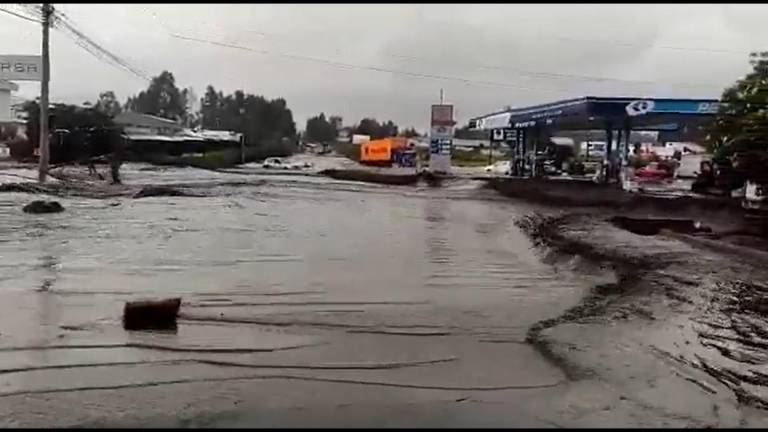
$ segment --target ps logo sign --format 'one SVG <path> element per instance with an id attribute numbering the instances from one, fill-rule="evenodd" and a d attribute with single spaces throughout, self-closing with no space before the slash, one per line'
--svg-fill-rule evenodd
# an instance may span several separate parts
<path id="1" fill-rule="evenodd" d="M 646 100 L 638 100 L 628 104 L 625 109 L 628 115 L 632 116 L 636 116 L 645 114 L 653 110 L 654 106 L 654 102 Z"/>
<path id="2" fill-rule="evenodd" d="M 492 140 L 495 141 L 503 141 L 504 139 L 504 130 L 502 129 L 493 129 L 492 134 Z"/>

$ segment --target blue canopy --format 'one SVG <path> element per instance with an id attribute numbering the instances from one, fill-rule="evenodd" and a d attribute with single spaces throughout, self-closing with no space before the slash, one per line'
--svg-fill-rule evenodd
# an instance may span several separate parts
<path id="1" fill-rule="evenodd" d="M 617 129 L 630 128 L 636 130 L 677 130 L 682 123 L 688 124 L 711 120 L 721 106 L 718 100 L 712 99 L 635 98 L 629 97 L 613 98 L 583 97 L 527 107 L 510 109 L 470 119 L 470 128 L 483 130 L 501 128 L 525 129 L 532 128 L 549 128 L 561 130 L 581 130 L 610 128 Z"/>

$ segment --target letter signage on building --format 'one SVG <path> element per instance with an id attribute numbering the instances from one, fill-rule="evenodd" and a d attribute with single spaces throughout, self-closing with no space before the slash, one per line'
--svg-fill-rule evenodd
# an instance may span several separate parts
<path id="1" fill-rule="evenodd" d="M 0 55 L 0 79 L 12 81 L 42 81 L 42 57 L 37 55 Z"/>

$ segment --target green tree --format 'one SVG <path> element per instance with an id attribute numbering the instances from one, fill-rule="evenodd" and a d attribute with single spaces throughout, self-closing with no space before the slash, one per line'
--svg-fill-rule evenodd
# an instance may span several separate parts
<path id="1" fill-rule="evenodd" d="M 296 129 L 291 110 L 287 106 L 286 100 L 279 98 L 267 101 L 264 97 L 245 93 L 241 90 L 237 90 L 233 94 L 225 95 L 209 84 L 204 95 L 201 99 L 200 124 L 204 129 L 219 130 L 227 130 L 244 133 L 247 145 L 255 146 L 266 142 L 295 141 L 296 135 Z"/>
<path id="2" fill-rule="evenodd" d="M 398 136 L 398 126 L 391 121 L 380 124 L 375 118 L 365 118 L 360 121 L 360 123 L 352 129 L 354 134 L 368 135 L 373 139 L 377 139 L 394 136 Z"/>
<path id="3" fill-rule="evenodd" d="M 750 53 L 750 64 L 753 70 L 722 93 L 720 108 L 714 122 L 708 130 L 707 145 L 710 150 L 714 152 L 715 159 L 721 159 L 735 152 L 758 148 L 765 151 L 768 140 L 768 52 Z"/>
<path id="4" fill-rule="evenodd" d="M 56 163 L 70 161 L 87 156 L 99 156 L 111 153 L 117 148 L 120 141 L 121 130 L 114 125 L 112 120 L 107 114 L 93 108 L 82 108 L 74 105 L 60 104 L 54 104 L 50 110 L 51 154 L 51 162 Z M 40 114 L 39 105 L 36 101 L 29 101 L 23 105 L 23 109 L 27 114 L 27 135 L 33 147 L 37 147 L 39 143 L 39 118 Z M 56 133 L 57 130 L 66 131 L 65 133 Z"/>
<path id="5" fill-rule="evenodd" d="M 400 134 L 400 135 L 404 137 L 409 138 L 419 137 L 421 135 L 414 129 L 416 128 L 410 127 L 412 128 L 407 128 L 403 130 Z"/>
<path id="6" fill-rule="evenodd" d="M 126 103 L 126 110 L 153 115 L 169 119 L 180 121 L 184 121 L 187 113 L 187 92 L 179 90 L 176 84 L 175 79 L 172 73 L 164 70 L 161 74 L 153 78 L 147 90 L 141 92 L 137 95 L 133 97 L 129 97 Z"/>
<path id="7" fill-rule="evenodd" d="M 343 127 L 343 121 L 342 117 L 337 115 L 334 115 L 329 117 L 328 121 L 333 127 L 336 132 L 334 136 L 338 136 L 338 134 L 341 130 Z"/>
<path id="8" fill-rule="evenodd" d="M 98 99 L 96 103 L 93 107 L 98 111 L 103 113 L 113 118 L 118 115 L 122 112 L 122 107 L 120 103 L 117 99 L 113 91 L 107 91 L 100 93 Z"/>
<path id="9" fill-rule="evenodd" d="M 327 143 L 333 141 L 337 136 L 338 131 L 334 125 L 326 119 L 324 112 L 319 115 L 308 119 L 305 128 L 305 139 L 312 142 Z"/>

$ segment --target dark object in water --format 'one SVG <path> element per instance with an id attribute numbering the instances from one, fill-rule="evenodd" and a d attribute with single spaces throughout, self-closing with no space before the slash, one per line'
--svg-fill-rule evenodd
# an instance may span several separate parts
<path id="1" fill-rule="evenodd" d="M 432 172 L 428 171 L 422 171 L 421 174 L 422 177 L 429 187 L 440 187 L 442 184 L 442 178 L 438 175 Z"/>
<path id="2" fill-rule="evenodd" d="M 166 196 L 172 197 L 189 196 L 193 196 L 189 194 L 180 190 L 165 186 L 149 186 L 142 189 L 133 196 L 134 199 L 147 197 Z"/>
<path id="3" fill-rule="evenodd" d="M 365 170 L 345 169 L 327 169 L 320 172 L 320 174 L 339 180 L 356 181 L 393 185 L 414 185 L 419 182 L 420 174 L 404 174 L 382 173 Z"/>
<path id="4" fill-rule="evenodd" d="M 49 213 L 56 213 L 64 211 L 63 206 L 59 203 L 55 201 L 45 201 L 37 200 L 28 204 L 23 207 L 23 211 L 26 213 L 38 214 Z"/>
<path id="5" fill-rule="evenodd" d="M 172 298 L 174 299 L 154 300 L 147 300 L 128 302 L 124 305 L 123 320 L 123 327 L 127 330 L 144 330 L 148 329 L 163 330 L 172 330 L 176 328 L 177 317 L 181 302 L 181 298 Z"/>
<path id="6" fill-rule="evenodd" d="M 613 224 L 621 228 L 636 234 L 646 236 L 659 234 L 660 231 L 664 229 L 680 233 L 689 234 L 700 232 L 712 232 L 711 228 L 702 226 L 700 223 L 687 219 L 644 219 L 630 218 L 622 216 L 616 216 L 610 219 Z"/>

